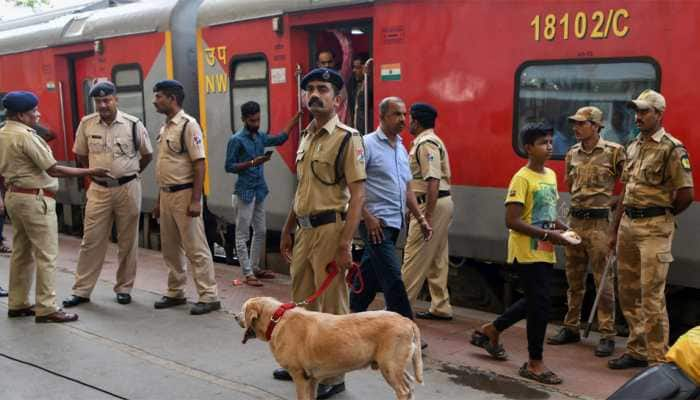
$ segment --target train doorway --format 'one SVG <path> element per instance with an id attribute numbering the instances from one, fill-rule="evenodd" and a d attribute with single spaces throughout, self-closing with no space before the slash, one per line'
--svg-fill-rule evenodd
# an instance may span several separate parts
<path id="1" fill-rule="evenodd" d="M 363 134 L 373 131 L 373 116 L 372 51 L 372 25 L 371 20 L 361 20 L 327 25 L 307 27 L 309 42 L 309 57 L 308 64 L 311 68 L 322 67 L 328 67 L 337 70 L 343 78 L 345 87 L 341 91 L 341 102 L 337 111 L 340 118 L 344 123 L 359 130 Z"/>

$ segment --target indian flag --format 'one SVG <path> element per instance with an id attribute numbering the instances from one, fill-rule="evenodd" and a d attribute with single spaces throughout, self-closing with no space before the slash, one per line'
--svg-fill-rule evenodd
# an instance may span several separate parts
<path id="1" fill-rule="evenodd" d="M 397 64 L 385 64 L 381 65 L 381 79 L 387 81 L 397 81 L 401 79 L 401 66 L 398 62 Z"/>

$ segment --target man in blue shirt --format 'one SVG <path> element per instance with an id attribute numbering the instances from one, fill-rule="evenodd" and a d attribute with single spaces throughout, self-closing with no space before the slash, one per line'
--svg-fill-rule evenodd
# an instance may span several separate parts
<path id="1" fill-rule="evenodd" d="M 401 275 L 401 263 L 396 254 L 396 240 L 402 227 L 406 225 L 405 216 L 407 207 L 420 224 L 425 240 L 429 240 L 432 234 L 432 229 L 425 217 L 420 211 L 414 192 L 407 187 L 411 177 L 408 155 L 400 135 L 406 124 L 406 105 L 399 97 L 388 97 L 380 102 L 380 128 L 364 137 L 367 178 L 365 182 L 366 195 L 363 210 L 363 221 L 360 225 L 359 230 L 365 245 L 361 269 L 365 284 L 364 290 L 359 294 L 351 293 L 350 304 L 352 312 L 365 312 L 380 288 L 384 293 L 387 310 L 396 312 L 412 320 L 413 314 Z"/>
<path id="2" fill-rule="evenodd" d="M 238 174 L 233 197 L 233 207 L 237 210 L 236 219 L 235 243 L 239 261 L 245 278 L 244 283 L 253 286 L 263 286 L 257 278 L 273 278 L 274 274 L 259 268 L 266 232 L 264 200 L 269 192 L 264 177 L 263 164 L 270 160 L 271 152 L 265 155 L 265 147 L 282 145 L 288 138 L 288 132 L 298 123 L 301 113 L 297 114 L 289 121 L 281 134 L 274 136 L 259 131 L 260 125 L 260 107 L 258 103 L 250 101 L 241 106 L 241 118 L 245 126 L 230 137 L 228 141 L 225 168 L 227 172 Z M 249 257 L 247 246 L 251 224 L 253 228 L 253 238 Z"/>

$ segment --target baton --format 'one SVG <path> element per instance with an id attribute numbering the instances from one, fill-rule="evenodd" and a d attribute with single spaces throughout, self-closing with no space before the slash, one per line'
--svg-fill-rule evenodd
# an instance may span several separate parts
<path id="1" fill-rule="evenodd" d="M 364 130 L 363 134 L 368 134 L 368 126 L 369 122 L 367 121 L 368 117 L 368 112 L 369 108 L 368 101 L 368 71 L 369 65 L 373 62 L 373 58 L 369 58 L 365 63 L 363 68 L 364 78 L 363 84 L 364 88 L 364 125 L 363 130 Z"/>
<path id="2" fill-rule="evenodd" d="M 591 328 L 593 319 L 596 313 L 600 298 L 605 287 L 606 278 L 609 271 L 612 268 L 616 258 L 613 253 L 608 256 L 604 270 L 601 278 L 596 296 L 583 334 L 583 338 L 588 338 Z"/>
<path id="3" fill-rule="evenodd" d="M 302 112 L 302 89 L 301 91 L 302 70 L 301 66 L 297 63 L 295 72 L 297 88 L 297 112 Z M 302 118 L 299 118 L 298 127 L 300 133 L 303 129 L 302 125 L 303 123 Z"/>

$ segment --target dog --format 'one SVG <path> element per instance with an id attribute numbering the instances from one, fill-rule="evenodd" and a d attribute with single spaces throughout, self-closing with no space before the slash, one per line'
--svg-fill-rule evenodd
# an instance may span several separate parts
<path id="1" fill-rule="evenodd" d="M 380 370 L 387 383 L 392 387 L 398 400 L 409 400 L 413 398 L 412 382 L 423 383 L 423 364 L 419 329 L 414 322 L 394 312 L 374 311 L 343 315 L 335 315 L 309 311 L 298 306 L 286 311 L 274 327 L 269 340 L 270 349 L 277 362 L 290 373 L 294 381 L 298 400 L 315 400 L 318 383 L 324 379 L 367 367 Z M 268 328 L 275 311 L 283 304 L 272 297 L 254 297 L 246 301 L 236 319 L 245 331 L 242 344 L 253 337 L 265 341 Z M 414 377 L 407 371 L 410 362 L 413 367 Z"/>

